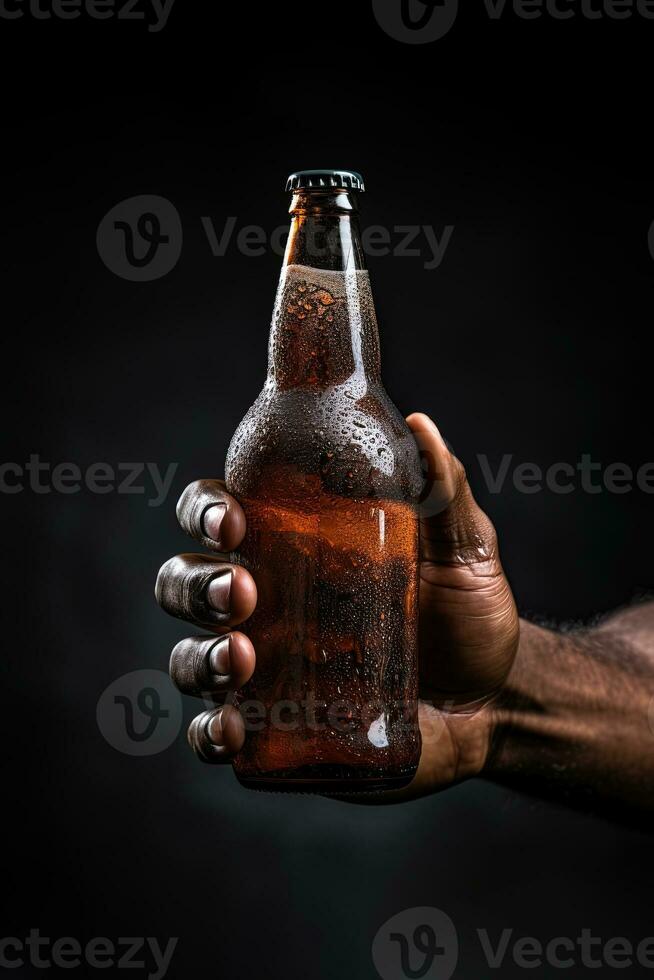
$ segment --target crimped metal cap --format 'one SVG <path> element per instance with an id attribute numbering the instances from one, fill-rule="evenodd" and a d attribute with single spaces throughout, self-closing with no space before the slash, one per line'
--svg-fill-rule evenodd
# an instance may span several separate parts
<path id="1" fill-rule="evenodd" d="M 365 191 L 364 180 L 360 173 L 348 170 L 303 170 L 292 174 L 288 177 L 286 187 L 287 192 L 294 191 L 302 188 L 315 189 L 340 188 L 350 190 Z"/>

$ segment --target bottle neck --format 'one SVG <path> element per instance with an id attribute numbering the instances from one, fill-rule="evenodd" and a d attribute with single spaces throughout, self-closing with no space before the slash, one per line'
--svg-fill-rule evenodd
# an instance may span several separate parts
<path id="1" fill-rule="evenodd" d="M 305 190 L 295 193 L 289 210 L 292 217 L 283 266 L 298 265 L 344 272 L 351 270 L 365 270 L 365 259 L 361 242 L 358 219 L 358 206 L 355 194 L 341 190 Z"/>
<path id="2" fill-rule="evenodd" d="M 379 379 L 380 373 L 378 328 L 358 225 L 356 194 L 342 190 L 300 190 L 294 195 L 290 210 L 292 221 L 280 279 L 271 329 L 269 349 L 269 380 L 282 389 L 300 388 L 322 390 L 345 382 L 354 376 L 359 380 L 358 390 L 366 390 L 366 382 Z"/>

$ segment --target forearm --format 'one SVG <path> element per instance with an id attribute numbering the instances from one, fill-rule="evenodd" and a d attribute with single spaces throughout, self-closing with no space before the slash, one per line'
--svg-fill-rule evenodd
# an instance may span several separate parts
<path id="1" fill-rule="evenodd" d="M 492 780 L 597 811 L 609 812 L 613 807 L 654 817 L 654 604 L 650 603 L 617 615 L 597 629 L 560 634 L 522 621 L 519 652 L 504 694 L 494 709 L 494 739 L 483 775 Z"/>

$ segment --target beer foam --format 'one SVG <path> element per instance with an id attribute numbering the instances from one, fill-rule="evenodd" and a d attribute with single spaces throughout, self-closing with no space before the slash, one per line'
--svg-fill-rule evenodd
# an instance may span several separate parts
<path id="1" fill-rule="evenodd" d="M 285 286 L 293 286 L 305 283 L 309 286 L 324 290 L 329 293 L 335 298 L 344 299 L 354 282 L 360 290 L 370 293 L 370 281 L 368 271 L 355 269 L 345 271 L 322 269 L 301 265 L 291 264 L 284 268 L 282 277 Z"/>
<path id="2" fill-rule="evenodd" d="M 305 290 L 307 299 L 323 292 L 328 294 L 325 298 L 328 302 L 344 301 L 352 314 L 352 304 L 357 307 L 362 320 L 376 328 L 377 321 L 369 274 L 367 270 L 352 269 L 344 271 L 336 270 L 320 269 L 303 265 L 292 264 L 284 267 L 280 280 L 274 320 L 278 318 L 281 312 L 281 305 L 287 302 L 289 294 Z"/>

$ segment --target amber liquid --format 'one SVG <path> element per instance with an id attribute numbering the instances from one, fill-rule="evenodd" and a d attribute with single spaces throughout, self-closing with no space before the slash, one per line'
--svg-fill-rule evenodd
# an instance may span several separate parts
<path id="1" fill-rule="evenodd" d="M 381 385 L 376 318 L 366 272 L 341 273 L 290 265 L 281 279 L 271 334 L 268 383 L 234 435 L 227 458 L 227 487 L 240 501 L 247 516 L 247 534 L 236 558 L 249 569 L 258 587 L 258 603 L 253 617 L 239 627 L 253 640 L 257 659 L 254 677 L 238 697 L 246 729 L 246 743 L 234 762 L 237 776 L 246 785 L 266 789 L 344 793 L 398 787 L 412 780 L 421 751 L 417 718 L 417 602 L 418 530 L 415 506 L 422 479 L 415 442 Z"/>
<path id="2" fill-rule="evenodd" d="M 259 592 L 257 611 L 244 627 L 257 652 L 256 674 L 240 698 L 246 721 L 246 742 L 234 765 L 239 779 L 246 784 L 271 783 L 266 788 L 352 791 L 405 785 L 414 775 L 420 746 L 416 715 L 417 527 L 413 508 L 399 502 L 343 499 L 321 494 L 318 507 L 309 487 L 303 499 L 281 505 L 276 501 L 244 501 L 249 531 L 238 556 L 254 576 Z"/>

